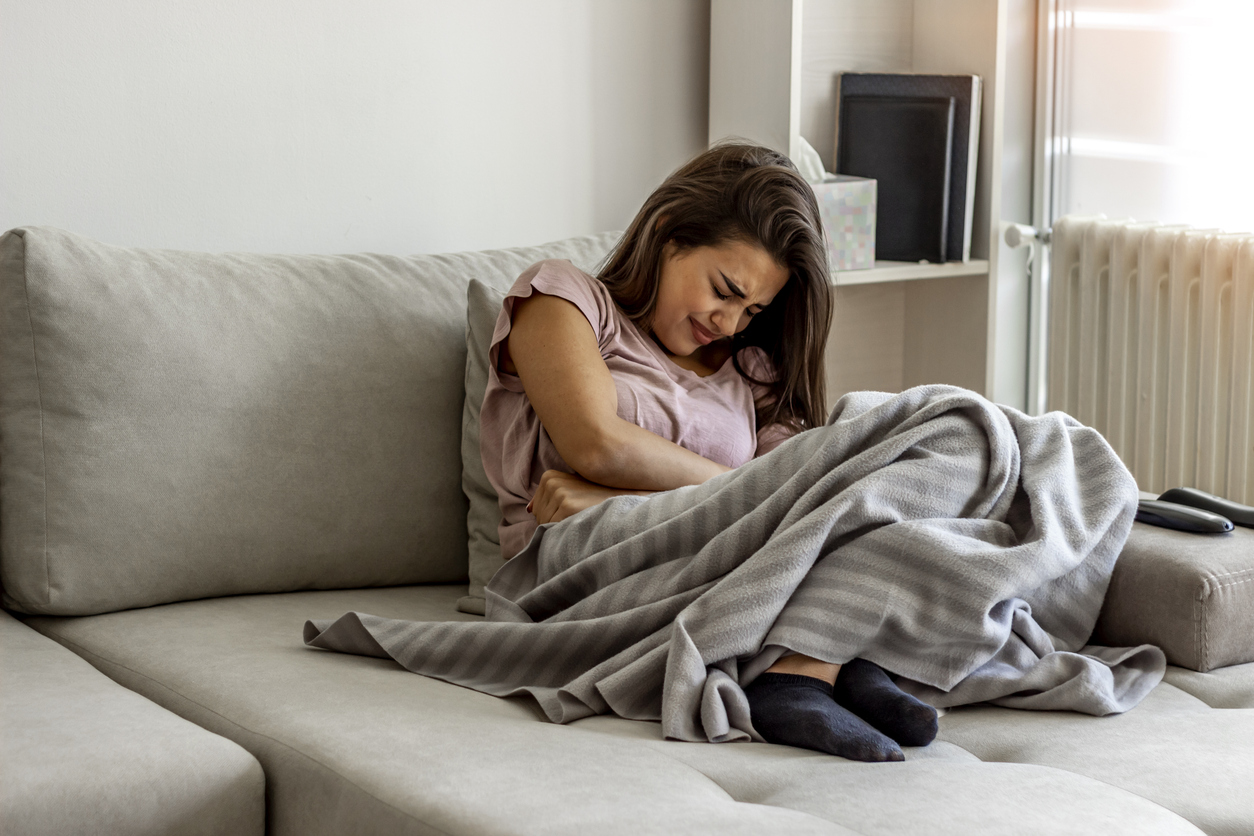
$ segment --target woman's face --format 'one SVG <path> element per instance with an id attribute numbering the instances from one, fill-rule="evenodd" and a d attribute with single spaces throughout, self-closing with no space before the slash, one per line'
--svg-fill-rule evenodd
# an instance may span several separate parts
<path id="1" fill-rule="evenodd" d="M 664 248 L 658 296 L 652 324 L 652 334 L 671 355 L 687 356 L 718 339 L 730 337 L 746 327 L 753 316 L 769 305 L 788 280 L 788 270 L 776 262 L 759 246 L 741 241 L 732 241 L 715 246 L 679 251 L 672 242 Z"/>

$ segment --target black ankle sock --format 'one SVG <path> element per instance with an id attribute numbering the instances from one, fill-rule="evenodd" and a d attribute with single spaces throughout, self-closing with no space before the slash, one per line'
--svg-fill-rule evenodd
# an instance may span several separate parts
<path id="1" fill-rule="evenodd" d="M 899 761 L 905 758 L 897 744 L 833 700 L 831 686 L 822 680 L 795 674 L 763 673 L 746 688 L 754 728 L 769 742 L 817 750 L 859 761 Z"/>
<path id="2" fill-rule="evenodd" d="M 926 746 L 936 737 L 938 726 L 937 711 L 912 696 L 901 691 L 884 670 L 871 662 L 856 659 L 842 665 L 832 694 L 835 701 L 902 745 L 911 746 Z"/>

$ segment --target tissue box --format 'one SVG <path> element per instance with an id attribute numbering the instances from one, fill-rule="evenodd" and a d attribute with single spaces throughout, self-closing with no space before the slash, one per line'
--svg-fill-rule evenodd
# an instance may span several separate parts
<path id="1" fill-rule="evenodd" d="M 834 179 L 812 185 L 829 241 L 829 259 L 832 271 L 867 269 L 874 266 L 877 180 L 837 174 Z"/>

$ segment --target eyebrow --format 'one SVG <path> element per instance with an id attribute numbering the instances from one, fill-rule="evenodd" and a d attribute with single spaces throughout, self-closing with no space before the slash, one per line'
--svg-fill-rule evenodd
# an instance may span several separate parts
<path id="1" fill-rule="evenodd" d="M 745 293 L 724 273 L 720 271 L 720 275 L 728 287 L 731 293 L 743 300 L 747 298 Z M 760 310 L 764 310 L 765 306 L 757 303 L 748 307 L 756 307 Z"/>
<path id="2" fill-rule="evenodd" d="M 731 292 L 736 296 L 742 299 L 746 299 L 746 294 L 724 273 L 720 272 L 720 276 L 721 276 Z"/>

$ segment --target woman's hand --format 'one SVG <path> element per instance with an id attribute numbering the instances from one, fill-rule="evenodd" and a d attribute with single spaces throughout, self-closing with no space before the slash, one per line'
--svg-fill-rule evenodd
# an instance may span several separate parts
<path id="1" fill-rule="evenodd" d="M 621 495 L 648 495 L 648 491 L 625 490 L 611 488 L 591 482 L 577 475 L 554 470 L 549 470 L 543 473 L 537 490 L 528 507 L 539 523 L 557 522 L 598 504 L 608 498 Z"/>

